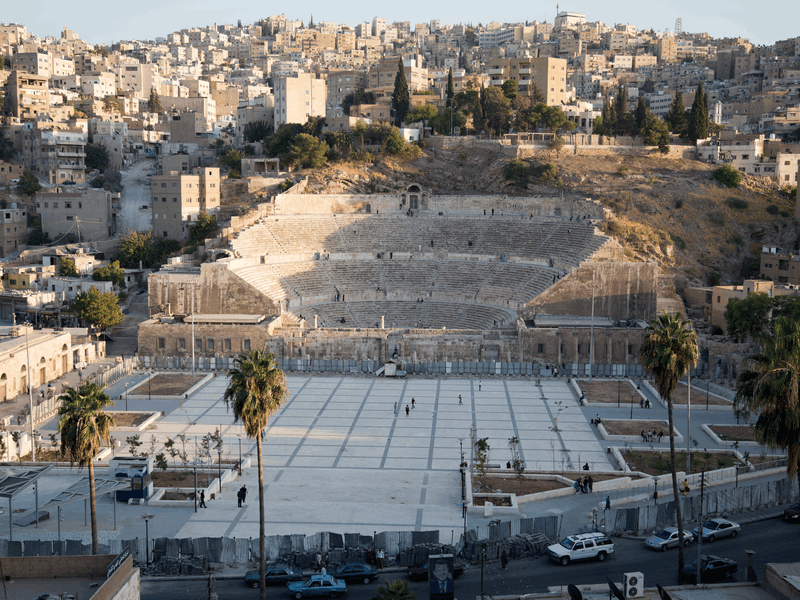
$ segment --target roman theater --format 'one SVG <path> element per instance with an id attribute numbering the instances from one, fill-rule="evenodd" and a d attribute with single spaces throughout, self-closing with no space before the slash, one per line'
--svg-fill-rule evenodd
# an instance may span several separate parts
<path id="1" fill-rule="evenodd" d="M 391 360 L 417 373 L 435 363 L 458 363 L 453 372 L 483 372 L 469 365 L 489 365 L 499 373 L 530 374 L 554 365 L 576 374 L 591 368 L 597 375 L 638 374 L 637 353 L 645 324 L 657 313 L 658 265 L 626 261 L 620 244 L 601 233 L 608 211 L 588 198 L 434 195 L 414 184 L 395 194 L 347 195 L 284 193 L 258 208 L 258 218 L 236 221 L 223 233 L 222 248 L 213 251 L 213 261 L 194 266 L 176 262 L 149 277 L 149 300 L 152 318 L 139 327 L 139 354 L 161 367 L 185 365 L 192 355 L 206 367 L 224 367 L 229 359 L 248 349 L 266 347 L 293 370 L 335 370 L 334 363 L 353 365 L 369 360 L 369 371 Z"/>

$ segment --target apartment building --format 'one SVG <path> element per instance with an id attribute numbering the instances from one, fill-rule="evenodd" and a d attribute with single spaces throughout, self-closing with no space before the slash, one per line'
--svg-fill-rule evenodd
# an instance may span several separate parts
<path id="1" fill-rule="evenodd" d="M 26 123 L 23 127 L 22 141 L 24 165 L 50 184 L 58 184 L 66 182 L 83 183 L 85 179 L 85 154 L 84 149 L 87 139 L 87 134 L 80 128 L 60 128 L 44 123 Z"/>
<path id="2" fill-rule="evenodd" d="M 329 73 L 327 77 L 327 106 L 331 108 L 340 107 L 344 97 L 358 89 L 364 89 L 366 86 L 367 78 L 366 74 L 362 72 L 349 70 L 350 71 L 339 71 Z"/>
<path id="3" fill-rule="evenodd" d="M 517 79 L 519 92 L 525 94 L 531 93 L 533 89 L 532 84 L 535 84 L 539 91 L 545 98 L 545 103 L 550 106 L 560 106 L 567 103 L 567 59 L 548 58 L 497 58 L 490 62 L 487 71 L 492 86 L 500 86 L 509 79 Z"/>
<path id="4" fill-rule="evenodd" d="M 0 209 L 0 258 L 15 251 L 27 243 L 27 221 L 28 213 L 27 209 L 12 208 Z M 13 208 L 17 204 L 12 204 Z"/>
<path id="5" fill-rule="evenodd" d="M 159 68 L 157 64 L 134 64 L 124 63 L 112 68 L 112 71 L 116 78 L 116 88 L 121 90 L 138 98 L 148 98 L 152 88 L 159 82 Z"/>
<path id="6" fill-rule="evenodd" d="M 194 168 L 191 174 L 183 174 L 178 171 L 172 171 L 152 178 L 151 184 L 152 200 L 153 236 L 181 240 L 185 238 L 192 223 L 200 213 L 212 214 L 218 212 L 220 204 L 220 168 Z"/>
<path id="7" fill-rule="evenodd" d="M 11 69 L 30 75 L 37 75 L 48 78 L 52 75 L 52 62 L 49 54 L 42 52 L 21 52 L 13 55 L 11 61 Z"/>
<path id="8" fill-rule="evenodd" d="M 781 248 L 764 246 L 762 249 L 760 260 L 760 275 L 764 278 L 779 283 L 791 285 L 795 286 L 800 285 L 800 256 L 785 251 Z"/>
<path id="9" fill-rule="evenodd" d="M 274 128 L 277 132 L 281 125 L 288 123 L 305 123 L 310 116 L 321 117 L 326 116 L 327 86 L 325 80 L 317 78 L 314 74 L 306 73 L 300 73 L 293 77 L 280 77 L 275 81 L 274 96 Z"/>
<path id="10" fill-rule="evenodd" d="M 46 282 L 48 278 L 56 275 L 56 265 L 39 265 L 4 266 L 2 275 L 3 287 L 6 290 L 39 290 L 46 289 Z"/>
<path id="11" fill-rule="evenodd" d="M 247 124 L 258 121 L 265 121 L 269 128 L 274 128 L 274 116 L 275 112 L 274 101 L 274 97 L 270 93 L 265 95 L 251 99 L 248 104 L 239 106 L 236 115 L 236 141 L 237 145 L 242 145 L 245 143 L 244 136 L 244 130 Z"/>
<path id="12" fill-rule="evenodd" d="M 394 81 L 398 71 L 399 57 L 382 58 L 370 68 L 367 74 L 367 84 L 366 91 L 374 92 L 377 96 L 390 95 L 394 90 Z M 422 67 L 422 59 L 418 55 L 411 59 L 404 59 L 403 62 L 406 79 L 410 92 L 428 89 L 428 70 Z"/>
<path id="13" fill-rule="evenodd" d="M 78 242 L 103 241 L 117 233 L 116 216 L 119 209 L 120 194 L 94 188 L 78 191 L 38 192 L 35 198 L 37 209 L 42 221 L 42 229 L 53 241 L 57 240 Z"/>
<path id="14" fill-rule="evenodd" d="M 724 316 L 725 310 L 729 301 L 733 298 L 744 299 L 754 293 L 766 293 L 768 296 L 773 297 L 774 284 L 772 281 L 752 280 L 745 280 L 741 286 L 714 286 L 712 293 L 711 318 L 710 323 L 721 328 L 723 332 L 726 332 L 726 324 Z"/>
<path id="15" fill-rule="evenodd" d="M 40 115 L 48 115 L 50 108 L 50 93 L 48 87 L 49 76 L 30 74 L 15 70 L 10 74 L 6 83 L 6 90 L 4 108 L 4 114 L 24 121 L 33 121 Z"/>

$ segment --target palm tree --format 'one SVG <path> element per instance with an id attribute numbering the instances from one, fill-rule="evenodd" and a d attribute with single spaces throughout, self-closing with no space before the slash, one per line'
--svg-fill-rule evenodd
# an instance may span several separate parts
<path id="1" fill-rule="evenodd" d="M 70 463 L 77 462 L 80 467 L 88 466 L 89 476 L 92 546 L 92 553 L 97 556 L 98 552 L 95 481 L 93 460 L 103 443 L 110 442 L 110 429 L 114 424 L 114 418 L 103 410 L 111 403 L 110 398 L 102 391 L 103 387 L 87 381 L 78 389 L 67 387 L 59 398 L 63 403 L 59 410 L 60 417 L 58 427 L 61 438 L 61 452 L 69 457 Z"/>
<path id="2" fill-rule="evenodd" d="M 758 415 L 754 428 L 754 434 L 759 443 L 773 449 L 778 448 L 788 452 L 787 476 L 800 478 L 800 402 L 798 398 L 800 387 L 800 322 L 781 316 L 774 323 L 773 332 L 763 334 L 763 350 L 750 358 L 754 363 L 751 369 L 743 371 L 738 378 L 734 408 L 748 415 Z"/>
<path id="3" fill-rule="evenodd" d="M 378 587 L 372 600 L 416 600 L 417 596 L 411 589 L 407 581 L 399 578 L 392 581 L 384 580 L 384 584 Z"/>
<path id="4" fill-rule="evenodd" d="M 672 394 L 679 380 L 688 372 L 689 368 L 697 363 L 698 356 L 697 335 L 690 327 L 690 323 L 681 319 L 680 315 L 669 315 L 665 312 L 648 325 L 646 336 L 640 350 L 645 370 L 652 375 L 661 398 L 667 402 L 668 412 L 670 455 L 670 465 L 679 539 L 683 540 L 683 527 L 676 469 Z M 685 561 L 683 544 L 678 544 L 678 576 L 684 568 Z"/>
<path id="5" fill-rule="evenodd" d="M 267 425 L 269 416 L 279 409 L 283 400 L 288 393 L 285 375 L 275 362 L 275 355 L 262 350 L 255 350 L 235 358 L 236 367 L 230 371 L 230 380 L 224 395 L 226 406 L 233 409 L 234 423 L 243 422 L 247 437 L 255 439 L 257 444 L 258 472 L 259 514 L 260 525 L 259 534 L 260 591 L 260 600 L 266 599 L 265 579 L 265 517 L 263 467 L 261 435 Z"/>

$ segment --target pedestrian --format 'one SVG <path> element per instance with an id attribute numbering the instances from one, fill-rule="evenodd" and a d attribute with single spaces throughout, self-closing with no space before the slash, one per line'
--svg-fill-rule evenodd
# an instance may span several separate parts
<path id="1" fill-rule="evenodd" d="M 645 408 L 650 410 L 651 406 L 649 399 L 646 399 L 645 402 Z"/>
<path id="2" fill-rule="evenodd" d="M 384 552 L 382 549 L 378 549 L 377 554 L 377 565 L 378 569 L 383 569 L 384 567 Z"/>
<path id="3" fill-rule="evenodd" d="M 479 379 L 479 391 L 481 391 L 482 384 L 482 380 Z"/>
<path id="4" fill-rule="evenodd" d="M 242 491 L 241 489 L 237 491 L 237 495 L 238 507 L 242 507 L 243 496 Z"/>
<path id="5" fill-rule="evenodd" d="M 593 424 L 597 425 L 601 422 L 600 421 L 599 413 L 597 413 L 595 419 L 595 423 Z"/>
<path id="6" fill-rule="evenodd" d="M 327 574 L 326 569 L 324 566 L 321 569 L 321 574 L 323 575 Z"/>
<path id="7" fill-rule="evenodd" d="M 262 441 L 264 441 L 266 437 L 266 431 L 264 428 L 261 432 L 261 437 Z"/>
<path id="8" fill-rule="evenodd" d="M 316 556 L 316 572 L 320 572 L 322 568 L 322 557 L 321 553 L 318 552 Z"/>
<path id="9" fill-rule="evenodd" d="M 640 397 L 640 408 L 644 408 L 644 399 Z"/>
<path id="10" fill-rule="evenodd" d="M 394 412 L 396 415 L 397 409 L 397 402 L 394 402 Z"/>
<path id="11" fill-rule="evenodd" d="M 200 500 L 199 507 L 203 508 L 207 508 L 207 507 L 205 503 L 205 493 L 202 489 L 199 493 L 199 498 Z"/>
<path id="12" fill-rule="evenodd" d="M 589 470 L 589 466 L 587 461 L 582 468 L 583 470 L 587 471 Z"/>
<path id="13" fill-rule="evenodd" d="M 683 489 L 682 493 L 687 496 L 690 491 L 690 488 L 688 483 L 688 479 L 684 479 L 683 485 Z"/>
<path id="14" fill-rule="evenodd" d="M 579 478 L 577 478 L 574 484 L 575 494 L 576 494 L 580 493 L 581 483 L 581 479 Z"/>
<path id="15" fill-rule="evenodd" d="M 593 479 L 590 474 L 590 476 L 588 478 L 588 485 L 589 493 L 592 493 L 593 491 Z"/>
<path id="16" fill-rule="evenodd" d="M 507 461 L 506 467 L 507 469 L 511 469 L 511 465 L 510 461 Z"/>
<path id="17" fill-rule="evenodd" d="M 588 477 L 584 477 L 582 484 L 582 489 L 583 493 L 588 493 Z"/>
<path id="18" fill-rule="evenodd" d="M 462 395 L 460 393 L 459 395 L 459 405 L 463 405 L 462 399 Z"/>
<path id="19" fill-rule="evenodd" d="M 643 429 L 640 433 L 641 438 L 643 442 L 646 442 L 646 438 L 644 430 Z"/>
<path id="20" fill-rule="evenodd" d="M 606 510 L 610 510 L 611 506 L 610 494 L 606 499 L 605 508 Z"/>
<path id="21" fill-rule="evenodd" d="M 660 443 L 663 437 L 664 436 L 663 431 L 660 431 L 658 435 L 658 442 Z"/>
<path id="22" fill-rule="evenodd" d="M 506 549 L 503 549 L 503 551 L 500 558 L 501 560 L 501 565 L 504 570 L 507 568 L 508 564 L 508 555 Z"/>
<path id="23" fill-rule="evenodd" d="M 243 505 L 246 501 L 246 497 L 248 493 L 248 492 L 245 485 L 243 485 L 241 489 L 242 499 L 242 501 Z"/>
<path id="24" fill-rule="evenodd" d="M 410 410 L 409 405 L 406 405 L 405 411 L 407 416 L 409 416 L 410 412 Z"/>
<path id="25" fill-rule="evenodd" d="M 412 409 L 415 408 L 415 399 L 416 398 L 412 397 L 411 406 Z"/>

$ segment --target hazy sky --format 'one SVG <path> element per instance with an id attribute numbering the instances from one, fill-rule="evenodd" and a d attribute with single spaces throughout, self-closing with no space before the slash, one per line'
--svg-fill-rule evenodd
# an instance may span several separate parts
<path id="1" fill-rule="evenodd" d="M 353 25 L 373 19 L 376 4 L 363 8 L 357 3 L 311 0 L 300 5 L 278 7 L 268 3 L 246 0 L 232 3 L 219 0 L 166 0 L 128 3 L 88 0 L 76 3 L 63 0 L 44 0 L 18 1 L 6 0 L 0 14 L 0 19 L 25 25 L 33 35 L 58 37 L 63 26 L 75 31 L 85 40 L 93 44 L 136 39 L 154 39 L 180 29 L 214 24 L 234 24 L 239 20 L 246 24 L 282 11 L 289 18 L 307 21 L 312 13 L 315 21 L 330 21 Z M 604 2 L 560 2 L 560 9 L 584 13 L 590 21 L 600 20 L 607 24 L 626 23 L 641 29 L 673 30 L 676 18 L 682 18 L 684 32 L 707 32 L 716 37 L 744 37 L 756 44 L 770 44 L 775 41 L 800 35 L 799 9 L 796 0 L 775 0 L 765 5 L 749 0 L 673 0 L 634 2 L 627 0 L 608 0 Z M 390 22 L 408 20 L 413 24 L 439 18 L 442 23 L 470 23 L 538 21 L 553 22 L 557 3 L 538 0 L 527 3 L 512 0 L 498 5 L 482 0 L 443 1 L 437 5 L 417 0 L 391 4 L 378 15 Z"/>

